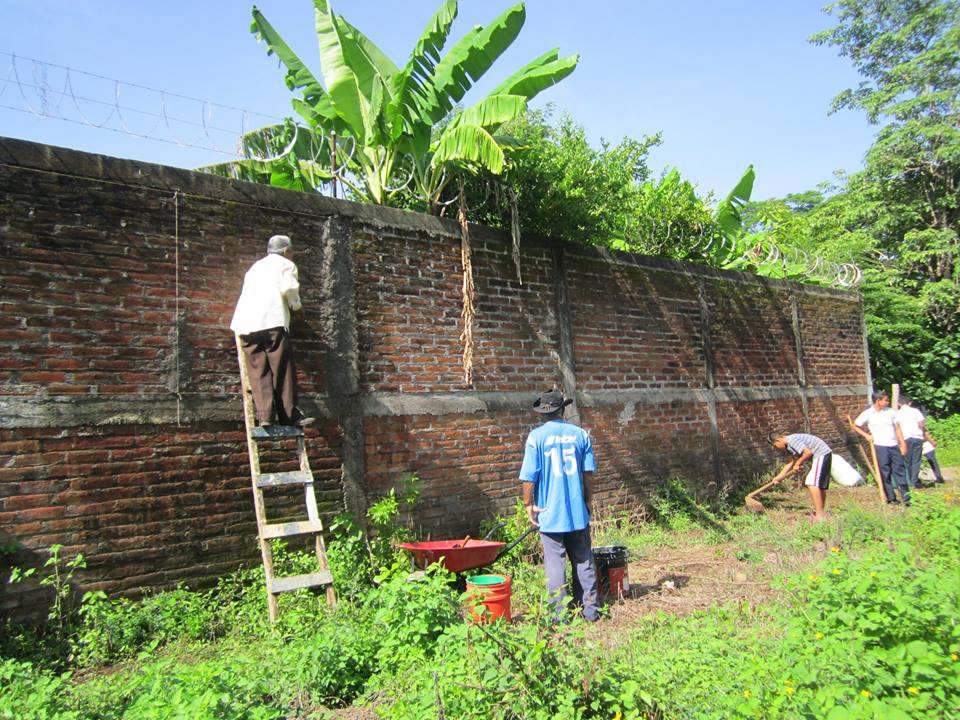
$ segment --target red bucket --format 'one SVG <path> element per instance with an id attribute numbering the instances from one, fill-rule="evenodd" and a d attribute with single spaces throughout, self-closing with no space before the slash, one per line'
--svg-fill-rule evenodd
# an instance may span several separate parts
<path id="1" fill-rule="evenodd" d="M 466 585 L 469 596 L 469 607 L 472 623 L 488 623 L 502 617 L 506 622 L 511 622 L 511 578 L 503 575 L 479 575 L 467 579 Z"/>

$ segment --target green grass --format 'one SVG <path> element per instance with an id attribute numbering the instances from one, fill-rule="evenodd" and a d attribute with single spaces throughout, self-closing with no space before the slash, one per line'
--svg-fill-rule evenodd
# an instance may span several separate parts
<path id="1" fill-rule="evenodd" d="M 685 613 L 619 613 L 596 625 L 551 625 L 543 608 L 543 575 L 531 546 L 504 560 L 499 568 L 514 579 L 514 608 L 522 621 L 477 628 L 462 621 L 461 599 L 442 572 L 408 583 L 405 562 L 394 563 L 331 613 L 322 598 L 305 591 L 283 596 L 280 623 L 268 624 L 259 570 L 240 572 L 206 593 L 171 590 L 136 603 L 89 600 L 57 639 L 6 632 L 0 655 L 0 718 L 139 720 L 170 717 L 262 719 L 328 717 L 331 709 L 348 705 L 369 706 L 387 718 L 460 717 L 509 718 L 745 718 L 944 718 L 960 706 L 960 582 L 955 566 L 960 547 L 960 494 L 956 485 L 919 493 L 911 513 L 877 507 L 870 487 L 830 493 L 831 521 L 813 525 L 795 517 L 805 498 L 798 490 L 771 497 L 764 515 L 745 515 L 695 502 L 679 483 L 671 483 L 655 501 L 655 514 L 624 513 L 596 519 L 595 544 L 627 544 L 636 562 L 657 566 L 664 556 L 709 558 L 762 584 L 754 593 Z M 638 611 L 657 596 L 629 600 Z M 767 557 L 779 558 L 780 578 L 769 568 Z"/>

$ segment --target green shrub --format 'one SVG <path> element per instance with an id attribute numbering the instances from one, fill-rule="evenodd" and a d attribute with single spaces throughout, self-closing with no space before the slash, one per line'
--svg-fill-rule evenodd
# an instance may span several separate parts
<path id="1" fill-rule="evenodd" d="M 936 453 L 939 464 L 944 467 L 960 466 L 960 414 L 955 414 L 940 420 L 928 418 L 926 427 L 937 441 Z"/>
<path id="2" fill-rule="evenodd" d="M 696 530 L 705 530 L 709 533 L 708 540 L 715 542 L 729 537 L 729 533 L 714 510 L 697 500 L 679 478 L 672 478 L 659 486 L 653 497 L 652 502 L 657 523 L 675 532 L 686 533 Z"/>
<path id="3" fill-rule="evenodd" d="M 397 720 L 419 720 L 427 717 L 550 720 L 571 720 L 575 718 L 609 718 L 613 716 L 614 698 L 624 677 L 610 677 L 584 640 L 581 621 L 568 626 L 551 626 L 542 615 L 523 625 L 496 622 L 488 626 L 459 623 L 450 627 L 438 640 L 434 660 L 409 669 L 383 688 L 389 700 L 379 709 L 383 716 Z"/>
<path id="4" fill-rule="evenodd" d="M 354 700 L 377 669 L 377 656 L 383 639 L 380 630 L 373 625 L 368 614 L 339 612 L 318 627 L 313 627 L 308 637 L 284 646 L 278 656 L 276 666 L 289 675 L 294 684 L 291 691 L 298 705 L 309 707 L 320 705 L 341 706 Z"/>
<path id="5" fill-rule="evenodd" d="M 57 675 L 36 669 L 31 663 L 8 659 L 0 660 L 0 720 L 80 720 L 82 715 L 69 708 L 69 674 Z"/>
<path id="6" fill-rule="evenodd" d="M 408 579 L 407 563 L 401 562 L 382 572 L 378 579 L 381 584 L 376 592 L 368 596 L 368 606 L 373 614 L 373 625 L 381 640 L 377 658 L 381 668 L 388 670 L 415 664 L 432 655 L 436 640 L 447 627 L 461 622 L 461 607 L 458 594 L 452 587 L 452 575 L 439 564 L 434 564 L 421 576 Z"/>
<path id="7" fill-rule="evenodd" d="M 281 668 L 266 667 L 252 658 L 236 655 L 215 660 L 186 665 L 174 660 L 164 660 L 147 666 L 142 674 L 136 677 L 130 695 L 132 700 L 123 711 L 123 720 L 168 720 L 189 718 L 193 720 L 273 720 L 284 715 L 282 706 L 272 700 L 269 694 L 271 677 Z"/>
<path id="8" fill-rule="evenodd" d="M 367 531 L 350 513 L 342 513 L 336 517 L 331 525 L 332 540 L 328 543 L 327 554 L 339 597 L 352 600 L 360 598 L 373 587 L 374 581 L 380 570 L 402 560 L 410 564 L 404 551 L 396 548 L 396 543 L 413 540 L 413 532 L 403 523 L 403 515 L 413 509 L 420 497 L 419 478 L 413 474 L 401 479 L 395 488 L 391 488 L 388 494 L 371 504 L 367 511 Z"/>
<path id="9" fill-rule="evenodd" d="M 180 588 L 154 594 L 135 602 L 127 599 L 109 601 L 103 593 L 91 594 L 81 609 L 83 624 L 78 630 L 74 641 L 77 663 L 83 666 L 100 665 L 131 657 L 147 647 L 155 648 L 181 638 L 194 640 L 211 639 L 220 634 L 219 615 L 208 601 L 208 595 Z"/>
<path id="10" fill-rule="evenodd" d="M 861 555 L 851 555 L 836 545 L 817 570 L 792 577 L 784 585 L 791 604 L 758 610 L 747 605 L 714 609 L 685 618 L 663 617 L 646 622 L 619 653 L 612 672 L 629 673 L 647 697 L 655 697 L 664 717 L 706 718 L 942 718 L 946 708 L 960 708 L 960 580 L 955 564 L 960 540 L 960 510 L 932 497 L 918 498 L 914 511 L 886 528 L 895 545 L 872 542 Z M 825 523 L 816 525 L 824 538 L 834 531 Z M 854 537 L 866 526 L 859 520 L 852 525 Z"/>

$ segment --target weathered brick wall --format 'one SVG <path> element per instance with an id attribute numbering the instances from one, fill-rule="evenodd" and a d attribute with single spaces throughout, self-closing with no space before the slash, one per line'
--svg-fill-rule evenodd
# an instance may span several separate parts
<path id="1" fill-rule="evenodd" d="M 463 384 L 459 226 L 451 221 L 298 194 L 183 171 L 0 139 L 0 305 L 4 318 L 0 359 L 0 546 L 18 548 L 0 563 L 35 564 L 53 542 L 89 558 L 82 584 L 120 594 L 183 582 L 203 584 L 257 555 L 233 341 L 227 327 L 244 273 L 275 231 L 293 236 L 305 303 L 293 326 L 304 405 L 321 419 L 308 433 L 311 460 L 326 513 L 346 505 L 356 509 L 410 471 L 423 478 L 423 499 L 415 520 L 435 537 L 472 533 L 481 519 L 509 510 L 516 493 L 522 440 L 537 420 L 528 407 L 537 391 L 556 385 L 576 399 L 573 416 L 591 429 L 599 457 L 598 496 L 607 502 L 643 501 L 666 477 L 683 476 L 707 494 L 751 477 L 773 459 L 764 439 L 769 429 L 811 429 L 839 447 L 846 441 L 845 414 L 859 412 L 868 388 L 861 308 L 856 295 L 525 237 L 519 282 L 506 237 L 482 228 L 472 228 L 477 309 L 473 384 Z M 6 587 L 0 609 L 38 607 L 35 588 Z M 282 468 L 292 458 L 278 451 L 266 463 Z M 278 506 L 287 518 L 298 498 L 286 497 Z"/>

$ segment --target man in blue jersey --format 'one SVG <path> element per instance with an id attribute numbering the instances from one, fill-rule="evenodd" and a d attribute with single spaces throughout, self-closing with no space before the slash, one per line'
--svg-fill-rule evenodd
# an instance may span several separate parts
<path id="1" fill-rule="evenodd" d="M 523 486 L 523 500 L 530 522 L 539 528 L 543 549 L 549 599 L 558 617 L 564 607 L 566 560 L 568 555 L 572 566 L 572 596 L 575 605 L 582 605 L 584 617 L 591 622 L 598 619 L 596 570 L 593 557 L 589 526 L 592 489 L 592 474 L 595 470 L 595 460 L 590 437 L 583 429 L 564 420 L 564 408 L 572 402 L 557 389 L 541 393 L 532 408 L 543 416 L 543 424 L 529 433 L 519 478 Z"/>

